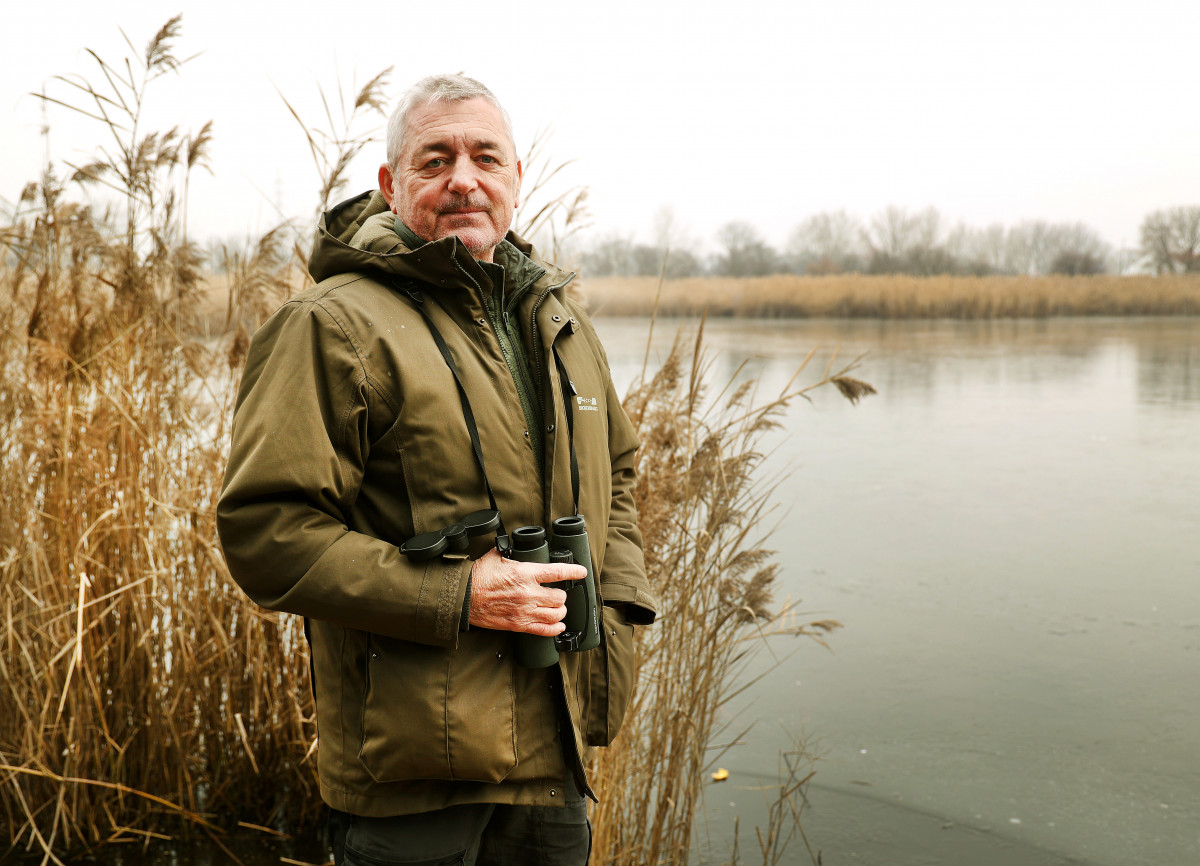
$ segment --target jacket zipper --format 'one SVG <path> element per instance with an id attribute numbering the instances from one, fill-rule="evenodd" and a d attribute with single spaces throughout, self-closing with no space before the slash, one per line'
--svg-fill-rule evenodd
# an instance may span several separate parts
<path id="1" fill-rule="evenodd" d="M 530 327 L 535 377 L 533 396 L 544 404 L 545 393 L 540 332 L 537 323 L 537 314 L 542 304 L 551 292 L 566 286 L 577 276 L 572 271 L 563 281 L 544 290 L 536 300 L 531 310 Z M 586 772 L 575 738 L 576 722 L 572 717 L 570 706 L 565 694 L 565 680 L 559 667 L 558 672 L 560 706 L 570 728 L 569 732 L 560 732 L 560 736 L 571 736 L 574 765 L 569 770 L 584 794 L 594 801 L 598 800 L 587 779 Z M 475 284 L 484 303 L 505 360 L 514 376 L 514 385 L 520 390 L 524 385 L 516 380 L 518 376 L 527 377 L 527 372 L 520 372 L 511 348 L 505 342 L 512 337 L 509 330 L 510 320 L 505 304 L 500 305 L 500 321 L 505 336 L 500 335 L 493 317 L 493 303 Z M 542 480 L 544 500 L 548 497 L 548 474 L 543 466 L 538 466 Z M 597 580 L 597 603 L 601 604 L 599 593 L 599 586 Z M 585 728 L 582 733 L 582 738 L 586 744 L 587 733 Z M 539 404 L 544 417 L 546 406 Z M 536 435 L 540 431 L 530 430 L 530 436 Z M 543 444 L 543 462 L 545 462 L 546 449 Z M 534 420 L 527 417 L 527 421 L 532 424 Z M 531 399 L 528 405 L 534 405 Z"/>
<path id="2" fill-rule="evenodd" d="M 529 373 L 519 361 L 511 344 L 513 338 L 508 314 L 501 304 L 498 316 L 493 301 L 489 298 L 484 298 L 485 308 L 504 359 L 509 369 L 518 393 L 518 399 L 529 430 L 530 439 L 539 432 L 534 427 L 539 424 L 536 402 L 539 397 L 529 379 Z M 543 468 L 539 465 L 538 470 L 540 475 Z"/>
<path id="3" fill-rule="evenodd" d="M 520 369 L 523 365 L 519 364 L 510 343 L 511 337 L 509 330 L 507 310 L 500 304 L 499 317 L 497 317 L 492 298 L 465 268 L 455 262 L 455 266 L 469 281 L 483 305 L 507 366 L 514 381 L 523 415 L 529 428 L 528 435 L 531 439 L 538 432 L 533 426 L 538 423 L 537 418 L 531 414 L 537 412 L 533 402 L 541 397 L 529 390 L 528 372 Z M 538 468 L 539 475 L 543 475 L 544 471 L 539 462 Z"/>

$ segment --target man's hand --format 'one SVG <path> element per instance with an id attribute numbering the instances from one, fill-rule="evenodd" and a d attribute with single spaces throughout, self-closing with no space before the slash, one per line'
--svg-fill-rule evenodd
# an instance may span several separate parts
<path id="1" fill-rule="evenodd" d="M 566 593 L 562 590 L 541 584 L 583 579 L 587 573 L 585 566 L 574 564 L 548 564 L 524 562 L 505 559 L 494 548 L 473 563 L 469 618 L 470 626 L 527 633 L 551 638 L 566 629 L 561 621 L 566 615 Z"/>

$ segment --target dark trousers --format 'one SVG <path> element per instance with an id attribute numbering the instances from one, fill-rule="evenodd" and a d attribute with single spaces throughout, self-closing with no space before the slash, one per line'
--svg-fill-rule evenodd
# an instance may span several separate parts
<path id="1" fill-rule="evenodd" d="M 336 866 L 539 866 L 585 866 L 590 854 L 591 834 L 583 798 L 560 807 L 518 806 L 491 804 L 465 804 L 431 812 L 384 818 L 367 818 L 334 811 L 330 818 L 330 836 Z"/>

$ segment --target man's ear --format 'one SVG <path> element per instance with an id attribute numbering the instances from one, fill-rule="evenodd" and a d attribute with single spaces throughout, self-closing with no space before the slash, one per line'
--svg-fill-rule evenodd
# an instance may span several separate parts
<path id="1" fill-rule="evenodd" d="M 520 206 L 520 193 L 523 174 L 523 167 L 519 158 L 516 162 L 516 177 L 514 193 L 514 209 Z"/>
<path id="2" fill-rule="evenodd" d="M 378 177 L 379 188 L 389 207 L 393 209 L 394 187 L 394 179 L 390 168 L 386 163 L 379 166 Z"/>

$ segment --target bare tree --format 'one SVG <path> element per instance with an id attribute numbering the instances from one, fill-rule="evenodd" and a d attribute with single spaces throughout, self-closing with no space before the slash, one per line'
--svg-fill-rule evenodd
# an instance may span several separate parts
<path id="1" fill-rule="evenodd" d="M 873 217 L 862 237 L 869 250 L 868 273 L 910 273 L 924 275 L 954 271 L 954 262 L 941 245 L 941 216 L 935 208 L 929 207 L 916 213 L 909 213 L 906 209 L 891 205 Z"/>
<path id="2" fill-rule="evenodd" d="M 1181 206 L 1152 212 L 1144 218 L 1141 228 L 1141 250 L 1150 260 L 1157 273 L 1200 272 L 1200 206 Z"/>
<path id="3" fill-rule="evenodd" d="M 1052 232 L 1050 224 L 1040 220 L 1025 220 L 1009 229 L 1006 246 L 1007 257 L 1012 273 L 1036 275 L 1049 273 L 1053 260 L 1057 253 L 1052 242 Z"/>
<path id="4" fill-rule="evenodd" d="M 1095 230 L 1082 222 L 1055 224 L 1052 239 L 1058 248 L 1051 263 L 1050 273 L 1077 275 L 1104 273 L 1105 269 L 1105 262 L 1111 251 L 1110 245 L 1103 241 Z"/>
<path id="5" fill-rule="evenodd" d="M 1103 270 L 1103 264 L 1110 251 L 1109 245 L 1103 241 L 1095 230 L 1083 223 L 1048 223 L 1040 220 L 1021 222 L 1009 231 L 1006 247 L 1009 269 L 1016 274 L 1043 275 L 1051 273 L 1093 273 Z"/>
<path id="6" fill-rule="evenodd" d="M 1051 272 L 1055 274 L 1061 274 L 1074 276 L 1099 274 L 1104 272 L 1105 268 L 1104 261 L 1095 254 L 1075 249 L 1064 249 L 1056 257 L 1051 267 Z"/>
<path id="7" fill-rule="evenodd" d="M 702 275 L 704 269 L 703 264 L 694 251 L 699 245 L 671 205 L 663 205 L 655 213 L 653 224 L 654 248 L 657 252 L 658 260 L 653 275 L 660 274 L 665 259 L 666 277 L 686 277 Z"/>
<path id="8" fill-rule="evenodd" d="M 615 276 L 634 276 L 633 263 L 633 254 L 634 244 L 632 236 L 611 232 L 600 237 L 580 254 L 581 270 L 588 276 L 594 277 Z"/>
<path id="9" fill-rule="evenodd" d="M 1007 252 L 1007 231 L 1002 224 L 994 223 L 983 228 L 976 228 L 960 223 L 948 233 L 945 244 L 946 251 L 957 264 L 957 269 L 963 273 L 979 275 L 1011 272 Z"/>
<path id="10" fill-rule="evenodd" d="M 746 221 L 732 221 L 721 226 L 717 232 L 717 242 L 724 251 L 719 254 L 714 269 L 720 276 L 761 276 L 779 272 L 779 255 L 761 237 L 757 229 Z"/>
<path id="11" fill-rule="evenodd" d="M 863 227 L 858 219 L 843 210 L 818 213 L 810 217 L 794 229 L 789 239 L 786 255 L 790 269 L 798 273 L 823 274 L 860 270 L 862 262 L 862 241 Z"/>

